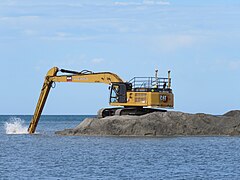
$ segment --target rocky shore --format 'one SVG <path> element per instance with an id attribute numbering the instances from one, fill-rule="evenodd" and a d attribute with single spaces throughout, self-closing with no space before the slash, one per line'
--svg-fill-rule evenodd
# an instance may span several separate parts
<path id="1" fill-rule="evenodd" d="M 62 131 L 57 131 L 56 134 L 61 135 L 83 135 L 106 136 L 179 136 L 202 135 L 210 136 L 221 135 L 240 135 L 240 110 L 233 110 L 235 111 L 230 111 L 223 115 L 218 116 L 207 114 L 202 113 L 192 114 L 180 112 L 173 111 L 165 112 L 156 112 L 141 116 L 116 116 L 108 117 L 100 119 L 94 118 L 87 118 L 76 127 L 72 129 L 66 129 Z"/>

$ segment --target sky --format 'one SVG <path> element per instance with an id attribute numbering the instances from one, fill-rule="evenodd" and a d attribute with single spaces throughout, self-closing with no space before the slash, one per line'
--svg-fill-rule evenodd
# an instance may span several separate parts
<path id="1" fill-rule="evenodd" d="M 240 86 L 239 82 L 240 72 L 240 1 L 234 0 L 213 0 L 205 1 L 175 0 L 96 0 L 43 0 L 39 1 L 31 0 L 0 0 L 0 67 L 1 71 L 0 102 L 0 114 L 33 114 L 45 75 L 50 68 L 56 66 L 60 68 L 79 71 L 86 69 L 96 72 L 109 71 L 117 74 L 126 81 L 137 76 L 154 76 L 155 69 L 159 69 L 159 75 L 163 77 L 167 76 L 167 71 L 171 69 L 172 77 L 172 86 L 175 97 L 175 106 L 174 110 L 192 113 L 204 113 L 221 114 L 234 109 L 240 109 Z M 43 114 L 96 114 L 97 110 L 103 107 L 108 107 L 109 95 L 108 86 L 104 84 L 58 83 L 55 89 L 51 89 Z"/>

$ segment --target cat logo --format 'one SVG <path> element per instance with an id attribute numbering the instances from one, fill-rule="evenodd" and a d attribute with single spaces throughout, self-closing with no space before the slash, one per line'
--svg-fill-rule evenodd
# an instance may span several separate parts
<path id="1" fill-rule="evenodd" d="M 167 96 L 165 95 L 160 95 L 160 101 L 166 102 L 167 100 Z"/>

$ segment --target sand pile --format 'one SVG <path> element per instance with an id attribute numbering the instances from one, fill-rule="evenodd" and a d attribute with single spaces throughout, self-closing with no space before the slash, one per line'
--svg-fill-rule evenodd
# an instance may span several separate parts
<path id="1" fill-rule="evenodd" d="M 68 129 L 61 131 L 56 132 L 56 134 L 63 135 L 83 135 L 114 136 L 112 135 L 121 136 L 167 136 L 194 135 L 240 135 L 240 110 L 235 110 L 220 116 L 213 115 L 200 113 L 194 114 L 173 111 L 165 112 L 156 112 L 149 114 L 141 116 L 116 116 L 108 117 L 100 119 L 94 118 L 87 118 L 76 127 L 72 129 Z"/>

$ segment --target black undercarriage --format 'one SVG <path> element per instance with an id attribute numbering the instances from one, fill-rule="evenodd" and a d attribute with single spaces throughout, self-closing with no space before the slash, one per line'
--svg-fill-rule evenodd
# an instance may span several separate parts
<path id="1" fill-rule="evenodd" d="M 166 112 L 166 110 L 150 108 L 136 107 L 118 107 L 114 108 L 104 108 L 99 110 L 98 113 L 98 118 L 103 118 L 109 116 L 115 116 L 113 115 L 119 116 L 126 115 L 139 116 L 150 113 L 155 112 Z"/>

